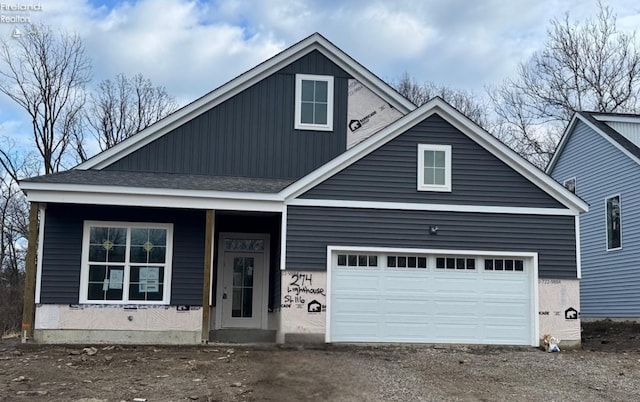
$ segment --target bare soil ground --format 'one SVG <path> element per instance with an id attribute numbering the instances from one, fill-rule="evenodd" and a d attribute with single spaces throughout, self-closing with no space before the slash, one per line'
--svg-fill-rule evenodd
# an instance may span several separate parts
<path id="1" fill-rule="evenodd" d="M 45 346 L 21 345 L 15 340 L 0 342 L 0 401 L 44 400 L 93 402 L 146 400 L 151 401 L 382 401 L 506 401 L 521 400 L 562 401 L 637 401 L 640 394 L 640 324 L 600 322 L 583 325 L 583 349 L 550 354 L 533 348 L 485 347 L 396 346 L 246 347 L 210 344 L 198 347 L 171 347 L 100 345 Z"/>

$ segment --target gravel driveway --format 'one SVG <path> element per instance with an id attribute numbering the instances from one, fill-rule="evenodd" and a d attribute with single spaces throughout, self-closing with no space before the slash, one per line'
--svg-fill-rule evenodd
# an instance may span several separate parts
<path id="1" fill-rule="evenodd" d="M 105 401 L 131 401 L 135 399 L 151 401 L 425 401 L 637 401 L 640 397 L 640 326 L 634 325 L 621 330 L 606 325 L 599 330 L 594 329 L 586 335 L 583 349 L 552 354 L 530 348 L 401 346 L 333 346 L 310 349 L 299 347 L 234 347 L 215 345 L 198 347 L 104 346 L 21 346 L 16 343 L 0 343 L 0 400 Z"/>

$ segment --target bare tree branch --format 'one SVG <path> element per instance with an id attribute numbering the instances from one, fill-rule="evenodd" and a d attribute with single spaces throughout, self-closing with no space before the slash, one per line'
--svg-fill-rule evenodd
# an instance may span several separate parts
<path id="1" fill-rule="evenodd" d="M 459 89 L 452 88 L 434 83 L 428 81 L 422 84 L 417 83 L 406 71 L 401 77 L 391 84 L 397 91 L 408 99 L 417 106 L 421 106 L 436 96 L 440 97 L 464 114 L 483 128 L 488 129 L 490 125 L 489 111 L 482 99 L 471 92 Z"/>
<path id="2" fill-rule="evenodd" d="M 568 14 L 562 19 L 551 20 L 543 50 L 535 54 L 526 62 L 520 65 L 515 79 L 507 80 L 499 87 L 488 88 L 489 95 L 493 101 L 498 121 L 494 134 L 542 169 L 548 163 L 554 151 L 561 132 L 576 111 L 619 112 L 637 112 L 640 86 L 640 55 L 634 35 L 618 31 L 616 27 L 616 17 L 611 8 L 599 4 L 599 14 L 594 18 L 589 18 L 582 22 L 571 23 Z"/>
<path id="3" fill-rule="evenodd" d="M 147 127 L 176 110 L 177 104 L 174 98 L 168 94 L 165 88 L 161 86 L 154 86 L 150 80 L 138 74 L 129 79 L 123 74 L 119 74 L 112 80 L 108 79 L 100 82 L 94 92 L 90 97 L 88 106 L 85 116 L 86 125 L 98 141 L 101 151 L 110 148 Z"/>
<path id="4" fill-rule="evenodd" d="M 0 91 L 9 97 L 27 112 L 32 122 L 34 142 L 42 159 L 45 173 L 51 173 L 59 170 L 71 143 L 69 130 L 72 120 L 76 119 L 85 101 L 84 85 L 90 80 L 91 66 L 80 37 L 63 32 L 55 33 L 47 25 L 25 25 L 24 35 L 10 42 L 5 39 L 0 40 L 0 59 L 3 63 L 0 69 Z"/>

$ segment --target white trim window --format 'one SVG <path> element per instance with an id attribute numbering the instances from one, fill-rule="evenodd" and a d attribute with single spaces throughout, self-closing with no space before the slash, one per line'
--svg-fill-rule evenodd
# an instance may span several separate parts
<path id="1" fill-rule="evenodd" d="M 334 77 L 327 76 L 296 74 L 295 99 L 295 129 L 306 130 L 333 131 L 333 107 Z"/>
<path id="2" fill-rule="evenodd" d="M 606 247 L 607 251 L 617 250 L 622 248 L 621 212 L 621 198 L 619 194 L 614 196 L 608 197 L 605 200 L 606 239 Z"/>
<path id="3" fill-rule="evenodd" d="M 451 192 L 451 145 L 418 144 L 418 176 L 417 191 L 432 191 Z"/>
<path id="4" fill-rule="evenodd" d="M 173 224 L 85 221 L 83 235 L 82 264 L 79 303 L 114 304 L 168 304 L 170 300 L 172 248 Z"/>

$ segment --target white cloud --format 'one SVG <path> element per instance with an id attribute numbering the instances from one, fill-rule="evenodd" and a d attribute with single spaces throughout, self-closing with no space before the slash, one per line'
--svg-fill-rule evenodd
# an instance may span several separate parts
<path id="1" fill-rule="evenodd" d="M 405 71 L 420 81 L 429 80 L 482 93 L 484 84 L 498 83 L 515 72 L 516 65 L 542 47 L 549 19 L 569 13 L 579 19 L 596 13 L 596 2 L 591 0 L 517 0 L 506 2 L 502 0 L 469 1 L 465 0 L 413 0 L 387 1 L 353 0 L 348 2 L 337 0 L 270 0 L 256 1 L 234 0 L 205 1 L 183 0 L 152 0 L 124 1 L 111 7 L 99 6 L 88 0 L 49 0 L 43 3 L 43 11 L 30 13 L 33 18 L 58 28 L 76 32 L 82 36 L 93 63 L 94 81 L 112 77 L 121 72 L 131 75 L 141 73 L 158 85 L 164 85 L 183 105 L 206 93 L 316 31 L 323 35 L 383 79 L 394 79 Z M 637 0 L 618 0 L 614 6 L 621 29 L 636 29 L 640 16 Z M 0 119 L 18 121 L 25 118 L 15 107 L 4 107 L 11 102 L 0 96 Z M 0 24 L 0 36 L 7 37 L 13 27 L 9 24 Z M 29 129 L 29 123 L 10 126 L 20 131 Z"/>

